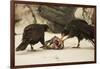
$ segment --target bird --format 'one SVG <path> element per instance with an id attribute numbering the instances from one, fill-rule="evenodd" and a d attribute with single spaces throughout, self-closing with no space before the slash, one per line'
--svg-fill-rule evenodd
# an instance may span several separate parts
<path id="1" fill-rule="evenodd" d="M 76 47 L 72 47 L 75 48 L 79 48 L 80 46 L 80 41 L 83 39 L 90 40 L 88 41 L 92 42 L 93 46 L 95 42 L 94 40 L 95 36 L 95 27 L 91 25 L 88 24 L 85 20 L 79 19 L 74 19 L 72 20 L 65 26 L 63 31 L 61 33 L 61 38 L 62 40 L 65 36 L 69 36 L 63 40 L 65 40 L 69 38 L 76 37 L 77 37 L 78 41 L 78 43 Z"/>
<path id="2" fill-rule="evenodd" d="M 22 37 L 22 41 L 16 49 L 16 51 L 22 51 L 26 49 L 29 44 L 30 44 L 31 48 L 31 50 L 34 50 L 32 45 L 33 45 L 39 42 L 40 41 L 43 46 L 45 46 L 44 39 L 44 34 L 45 36 L 44 32 L 47 31 L 48 27 L 48 25 L 44 24 L 31 24 L 27 26 L 24 28 L 23 36 Z"/>

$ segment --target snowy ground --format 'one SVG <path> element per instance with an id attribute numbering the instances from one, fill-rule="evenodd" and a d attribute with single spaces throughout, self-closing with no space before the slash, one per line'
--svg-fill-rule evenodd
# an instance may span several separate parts
<path id="1" fill-rule="evenodd" d="M 41 64 L 54 63 L 58 63 L 67 62 L 65 63 L 71 62 L 75 62 L 90 61 L 94 61 L 94 57 L 95 53 L 94 52 L 94 48 L 90 42 L 86 40 L 82 40 L 80 46 L 80 48 L 72 48 L 72 47 L 77 45 L 77 38 L 75 37 L 76 38 L 71 38 L 65 41 L 64 44 L 65 48 L 61 50 L 45 50 L 40 48 L 38 48 L 42 46 L 41 43 L 39 43 L 35 45 L 34 44 L 34 48 L 38 51 L 33 52 L 35 51 L 29 51 L 31 50 L 29 45 L 26 50 L 17 52 L 15 52 L 15 65 L 24 65 L 37 64 Z M 15 37 L 15 47 L 16 47 L 20 44 L 22 36 L 23 35 L 18 35 L 16 36 Z M 56 35 L 56 36 L 60 37 L 60 34 L 55 34 L 47 33 L 47 31 L 45 37 L 46 39 L 44 40 L 48 40 Z"/>

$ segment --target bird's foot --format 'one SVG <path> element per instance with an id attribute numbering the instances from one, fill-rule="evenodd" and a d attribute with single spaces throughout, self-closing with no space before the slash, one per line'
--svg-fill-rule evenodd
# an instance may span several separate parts
<path id="1" fill-rule="evenodd" d="M 74 48 L 81 48 L 79 47 L 71 47 Z"/>
<path id="2" fill-rule="evenodd" d="M 28 50 L 28 52 L 36 52 L 38 50 Z"/>
<path id="3" fill-rule="evenodd" d="M 35 49 L 31 49 L 31 51 L 37 51 Z"/>

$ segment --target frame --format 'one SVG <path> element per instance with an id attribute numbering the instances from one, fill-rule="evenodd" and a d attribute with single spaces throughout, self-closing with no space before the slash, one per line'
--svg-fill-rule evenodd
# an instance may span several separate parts
<path id="1" fill-rule="evenodd" d="M 96 63 L 96 6 L 92 5 L 83 5 L 69 4 L 51 3 L 39 2 L 21 1 L 11 1 L 11 37 L 11 55 L 11 62 L 10 66 L 12 69 L 15 68 L 21 68 L 36 67 L 53 66 L 68 65 L 85 64 Z M 17 52 L 16 53 L 16 48 L 20 43 L 22 38 L 23 30 L 27 25 L 29 23 L 28 25 L 34 23 L 39 23 L 43 22 L 45 23 L 43 24 L 48 23 L 49 27 L 50 25 L 51 27 L 52 23 L 64 23 L 61 25 L 64 25 L 67 17 L 67 22 L 70 21 L 72 21 L 70 20 L 78 17 L 82 18 L 88 22 L 86 23 L 90 23 L 90 25 L 94 26 L 94 48 L 91 43 L 86 40 L 82 40 L 84 41 L 79 45 L 81 45 L 80 48 L 71 48 L 71 46 L 75 45 L 76 42 L 77 44 L 77 39 L 73 37 L 74 38 L 69 39 L 64 42 L 64 48 L 62 49 L 49 49 L 41 49 L 37 46 L 42 46 L 41 44 L 37 43 L 36 46 L 32 46 L 35 47 L 36 51 L 30 51 L 28 45 L 28 48 L 23 51 Z M 59 37 L 60 32 L 62 27 L 60 29 L 58 28 L 57 30 L 52 28 L 49 30 L 50 34 L 53 30 L 53 34 L 54 34 Z M 49 39 L 54 36 L 54 35 L 46 35 L 44 36 L 49 36 Z M 23 23 L 27 23 L 22 25 L 20 21 L 22 20 L 23 21 L 24 18 L 24 21 Z M 40 11 L 41 12 L 39 16 L 37 12 L 38 11 Z M 32 23 L 32 16 L 33 17 L 33 21 Z M 57 29 L 58 26 L 55 25 Z M 53 18 L 51 15 L 54 15 Z M 67 12 L 68 11 L 65 10 L 70 10 Z M 67 16 L 70 15 L 70 17 Z M 27 18 L 29 17 L 31 17 L 31 18 Z M 25 22 L 25 21 L 29 21 L 27 22 Z M 39 10 L 36 9 L 38 8 Z M 21 33 L 18 32 L 20 31 Z M 26 10 L 26 14 L 25 12 Z M 70 13 L 68 14 L 66 13 Z M 74 13 L 74 17 L 73 15 Z M 47 34 L 46 32 L 45 34 Z M 40 7 L 41 6 L 43 7 Z M 67 6 L 67 9 L 66 8 Z M 50 16 L 50 19 L 49 17 Z M 65 17 L 66 15 L 66 18 Z M 21 19 L 20 18 L 21 16 Z M 26 26 L 23 26 L 24 25 Z"/>

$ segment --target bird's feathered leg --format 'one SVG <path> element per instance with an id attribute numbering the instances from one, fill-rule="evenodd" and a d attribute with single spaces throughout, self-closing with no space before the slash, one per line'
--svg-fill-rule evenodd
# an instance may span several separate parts
<path id="1" fill-rule="evenodd" d="M 43 41 L 45 41 L 43 36 L 40 40 L 40 41 L 43 46 L 39 47 L 41 48 L 45 48 L 46 47 L 46 43 Z"/>
<path id="2" fill-rule="evenodd" d="M 76 48 L 79 48 L 80 44 L 80 39 L 78 39 L 78 44 Z"/>
<path id="3" fill-rule="evenodd" d="M 29 46 L 31 46 L 31 50 L 33 50 L 32 44 Z"/>
<path id="4" fill-rule="evenodd" d="M 36 51 L 32 45 L 33 44 L 30 44 L 31 48 L 31 51 Z"/>

